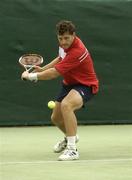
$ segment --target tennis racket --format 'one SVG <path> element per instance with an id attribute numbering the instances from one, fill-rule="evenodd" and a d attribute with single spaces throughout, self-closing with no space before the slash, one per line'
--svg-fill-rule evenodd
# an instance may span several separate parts
<path id="1" fill-rule="evenodd" d="M 43 57 L 41 55 L 37 54 L 26 54 L 22 55 L 19 59 L 20 66 L 21 64 L 25 69 L 26 71 L 31 72 L 34 68 L 34 66 L 38 66 L 42 64 L 43 62 Z"/>

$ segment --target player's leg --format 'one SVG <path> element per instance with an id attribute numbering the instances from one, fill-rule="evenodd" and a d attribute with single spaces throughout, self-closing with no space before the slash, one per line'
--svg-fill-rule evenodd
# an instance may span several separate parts
<path id="1" fill-rule="evenodd" d="M 54 107 L 51 117 L 51 119 L 52 123 L 56 126 L 65 134 L 66 134 L 66 131 L 63 117 L 61 111 L 61 103 L 56 101 L 55 103 L 56 103 L 55 109 Z"/>
<path id="2" fill-rule="evenodd" d="M 64 88 L 66 87 L 62 84 L 60 91 L 58 94 L 58 96 L 56 98 L 56 103 L 55 101 L 56 105 L 55 108 L 54 108 L 52 113 L 51 118 L 52 123 L 58 127 L 65 135 L 66 133 L 65 126 L 63 117 L 61 111 L 61 103 L 64 98 L 69 92 L 67 88 Z"/>
<path id="3" fill-rule="evenodd" d="M 76 139 L 77 127 L 77 120 L 74 111 L 81 108 L 83 104 L 83 99 L 79 92 L 74 89 L 73 88 L 63 100 L 61 104 L 61 110 L 63 117 L 66 130 L 66 134 L 68 143 L 67 144 L 67 148 L 64 152 L 59 158 L 59 160 L 74 160 L 79 158 L 79 155 L 76 149 L 76 145 L 75 143 Z"/>
<path id="4" fill-rule="evenodd" d="M 66 134 L 66 131 L 64 123 L 64 121 L 61 111 L 61 103 L 56 101 L 55 103 L 56 103 L 55 109 L 54 107 L 51 117 L 51 119 L 52 123 L 56 126 L 65 134 Z M 66 135 L 65 136 L 62 140 L 61 140 L 56 143 L 53 148 L 54 152 L 57 153 L 61 152 L 62 151 L 66 148 L 67 144 L 67 142 Z"/>
<path id="5" fill-rule="evenodd" d="M 54 107 L 51 117 L 51 119 L 52 123 L 60 129 L 65 135 L 65 137 L 61 140 L 56 143 L 53 149 L 55 153 L 58 153 L 62 151 L 66 148 L 67 144 L 66 131 L 63 117 L 61 111 L 61 103 L 56 101 L 55 103 L 56 103 L 55 109 Z M 76 136 L 76 143 L 78 142 L 79 138 L 80 137 Z"/>
<path id="6" fill-rule="evenodd" d="M 63 116 L 66 132 L 66 136 L 74 136 L 76 134 L 77 126 L 77 122 L 76 117 L 74 111 L 79 109 L 95 95 L 92 92 L 92 87 L 90 87 L 83 85 L 74 85 L 72 89 L 63 100 L 61 104 L 61 111 Z"/>
<path id="7" fill-rule="evenodd" d="M 74 111 L 81 108 L 83 105 L 83 100 L 81 95 L 76 90 L 72 89 L 69 93 L 63 100 L 61 104 L 61 110 L 63 117 L 66 130 L 66 136 L 75 136 L 77 132 L 77 121 Z"/>

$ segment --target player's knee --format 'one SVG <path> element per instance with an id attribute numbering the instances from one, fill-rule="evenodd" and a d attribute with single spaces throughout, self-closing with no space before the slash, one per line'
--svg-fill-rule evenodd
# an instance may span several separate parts
<path id="1" fill-rule="evenodd" d="M 61 104 L 61 111 L 63 112 L 64 111 L 68 111 L 72 109 L 72 106 L 70 102 L 63 100 Z"/>

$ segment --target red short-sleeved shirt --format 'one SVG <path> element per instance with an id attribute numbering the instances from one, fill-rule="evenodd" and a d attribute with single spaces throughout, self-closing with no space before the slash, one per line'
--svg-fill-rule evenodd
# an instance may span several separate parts
<path id="1" fill-rule="evenodd" d="M 98 92 L 98 80 L 96 76 L 96 74 L 94 70 L 92 58 L 91 58 L 90 54 L 82 42 L 78 37 L 75 37 L 75 38 L 70 48 L 66 49 L 59 47 L 59 52 L 60 62 L 55 65 L 56 70 L 61 74 L 64 78 L 63 82 L 67 85 L 80 84 L 88 86 L 92 86 L 92 89 L 94 94 Z"/>

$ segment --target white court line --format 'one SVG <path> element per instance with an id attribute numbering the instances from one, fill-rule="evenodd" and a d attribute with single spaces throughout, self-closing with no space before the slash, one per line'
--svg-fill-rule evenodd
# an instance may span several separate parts
<path id="1" fill-rule="evenodd" d="M 0 162 L 0 165 L 8 165 L 23 164 L 40 164 L 55 163 L 63 163 L 61 162 L 68 163 L 72 163 L 70 162 L 75 163 L 95 163 L 93 162 L 98 163 L 96 162 L 102 163 L 102 162 L 106 163 L 109 162 L 107 163 L 112 162 L 119 162 L 132 161 L 132 158 L 125 158 L 123 159 L 103 159 L 87 160 L 82 160 L 66 161 L 58 161 L 56 160 L 52 161 L 54 160 L 50 161 L 52 160 L 38 161 L 16 161 L 4 162 Z"/>

